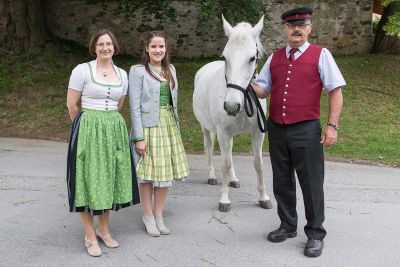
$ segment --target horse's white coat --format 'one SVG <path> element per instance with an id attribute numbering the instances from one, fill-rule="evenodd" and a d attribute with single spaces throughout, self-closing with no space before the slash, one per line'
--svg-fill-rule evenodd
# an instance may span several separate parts
<path id="1" fill-rule="evenodd" d="M 252 78 L 256 65 L 255 56 L 261 57 L 262 47 L 259 39 L 259 35 L 263 27 L 263 16 L 254 28 L 250 24 L 242 22 L 233 28 L 222 16 L 225 33 L 229 39 L 222 54 L 226 61 L 216 61 L 206 64 L 195 75 L 195 88 L 193 98 L 193 107 L 196 118 L 200 122 L 204 137 L 205 152 L 208 157 L 209 178 L 215 178 L 214 168 L 212 163 L 213 141 L 216 133 L 219 142 L 223 164 L 222 168 L 223 176 L 220 203 L 230 205 L 228 185 L 230 181 L 238 181 L 232 164 L 232 149 L 233 137 L 242 132 L 250 133 L 252 140 L 252 145 L 254 156 L 254 166 L 257 172 L 259 197 L 260 203 L 270 201 L 266 193 L 263 175 L 262 148 L 264 137 L 257 125 L 256 116 L 248 118 L 243 108 L 244 98 L 243 93 L 233 88 L 227 88 L 226 83 L 231 83 L 246 88 Z M 265 110 L 266 106 L 265 99 L 260 102 Z"/>

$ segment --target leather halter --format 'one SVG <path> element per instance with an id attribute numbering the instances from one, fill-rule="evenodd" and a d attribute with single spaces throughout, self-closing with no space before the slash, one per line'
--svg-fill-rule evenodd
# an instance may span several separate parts
<path id="1" fill-rule="evenodd" d="M 263 111 L 262 107 L 258 98 L 251 84 L 251 82 L 250 81 L 246 89 L 245 89 L 238 85 L 229 83 L 226 84 L 227 88 L 232 88 L 238 90 L 242 92 L 244 96 L 244 109 L 248 117 L 252 117 L 254 114 L 254 110 L 253 106 L 251 102 L 253 101 L 255 105 L 257 114 L 257 120 L 258 126 L 261 132 L 264 133 L 267 131 L 266 123 L 267 123 L 266 117 Z M 254 78 L 256 73 L 258 61 L 258 50 L 257 48 L 256 57 L 256 65 L 253 76 Z M 226 75 L 225 77 L 225 78 L 227 82 Z"/>

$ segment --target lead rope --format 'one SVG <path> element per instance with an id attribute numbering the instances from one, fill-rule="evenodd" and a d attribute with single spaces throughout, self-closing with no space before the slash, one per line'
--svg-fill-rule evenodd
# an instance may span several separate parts
<path id="1" fill-rule="evenodd" d="M 267 122 L 265 114 L 263 111 L 261 104 L 250 82 L 247 87 L 247 90 L 235 84 L 233 84 L 227 83 L 227 87 L 230 88 L 236 89 L 240 91 L 244 94 L 244 110 L 248 117 L 252 117 L 254 114 L 254 109 L 252 104 L 251 101 L 253 101 L 255 105 L 257 114 L 257 120 L 258 126 L 261 132 L 264 133 L 268 130 L 266 126 Z M 254 71 L 253 78 L 257 75 L 256 74 L 258 63 L 258 50 L 257 48 L 256 57 L 256 67 Z"/>
<path id="2" fill-rule="evenodd" d="M 258 126 L 261 132 L 265 133 L 267 129 L 266 124 L 267 122 L 265 114 L 263 110 L 260 102 L 250 82 L 246 90 L 239 86 L 234 84 L 229 84 L 228 82 L 227 87 L 228 87 L 239 90 L 240 91 L 244 94 L 244 110 L 248 117 L 252 117 L 254 114 L 254 110 L 253 106 L 251 102 L 253 101 L 255 105 L 257 114 L 257 120 Z"/>

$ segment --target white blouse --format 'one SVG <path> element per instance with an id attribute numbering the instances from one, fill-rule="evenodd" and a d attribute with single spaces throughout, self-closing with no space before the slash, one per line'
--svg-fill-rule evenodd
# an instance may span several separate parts
<path id="1" fill-rule="evenodd" d="M 119 68 L 113 64 L 114 69 L 120 79 L 120 82 L 110 82 L 100 81 L 96 76 L 96 72 L 97 60 L 92 60 L 94 61 L 77 65 L 73 70 L 70 77 L 68 88 L 82 92 L 81 101 L 82 108 L 100 110 L 114 110 L 118 109 L 118 102 L 121 97 L 127 95 L 128 89 L 128 84 L 127 73 L 123 69 Z"/>

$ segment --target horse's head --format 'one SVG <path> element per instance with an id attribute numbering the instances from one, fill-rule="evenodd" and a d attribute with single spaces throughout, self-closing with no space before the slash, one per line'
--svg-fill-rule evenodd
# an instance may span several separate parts
<path id="1" fill-rule="evenodd" d="M 259 35 L 263 27 L 264 15 L 253 28 L 249 23 L 242 22 L 233 28 L 222 16 L 224 30 L 226 35 L 229 39 L 221 56 L 225 59 L 225 75 L 227 84 L 233 84 L 239 86 L 244 89 L 246 89 L 250 82 L 254 74 L 257 62 L 257 60 L 262 56 L 262 47 L 259 39 Z M 240 111 L 243 106 L 244 100 L 244 96 L 242 92 L 233 88 L 227 88 L 227 93 L 224 102 L 224 109 L 227 111 L 228 115 L 235 116 Z"/>

